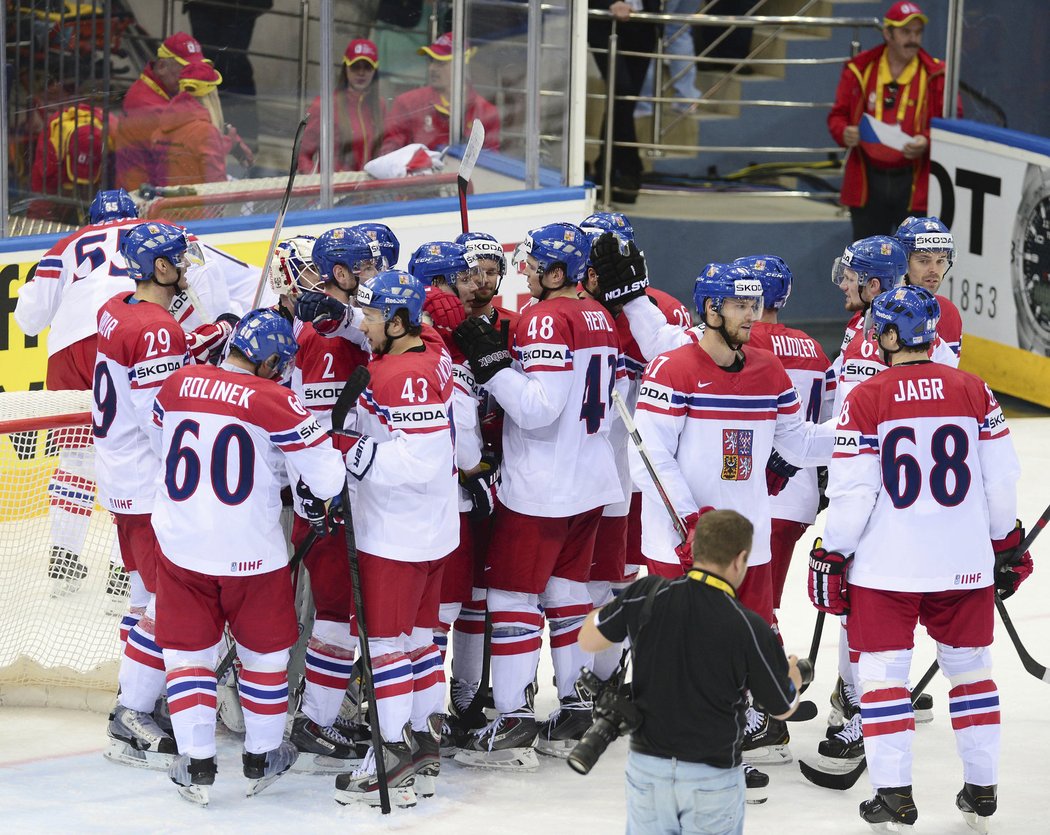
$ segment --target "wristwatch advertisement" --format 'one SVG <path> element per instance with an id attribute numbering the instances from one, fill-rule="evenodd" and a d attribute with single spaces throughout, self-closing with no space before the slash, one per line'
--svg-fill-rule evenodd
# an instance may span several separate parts
<path id="1" fill-rule="evenodd" d="M 1050 357 L 1050 170 L 1030 163 L 1025 174 L 1021 200 L 1014 223 L 1011 245 L 1011 282 L 1016 311 L 1019 347 Z"/>

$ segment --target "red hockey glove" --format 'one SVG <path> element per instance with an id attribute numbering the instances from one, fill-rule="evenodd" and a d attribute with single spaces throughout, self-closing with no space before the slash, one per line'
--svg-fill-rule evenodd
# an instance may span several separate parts
<path id="1" fill-rule="evenodd" d="M 219 356 L 233 331 L 233 327 L 238 320 L 233 316 L 233 324 L 229 320 L 230 314 L 223 314 L 213 323 L 205 324 L 186 334 L 187 347 L 191 355 L 198 364 L 204 364 Z"/>
<path id="2" fill-rule="evenodd" d="M 800 468 L 788 463 L 774 448 L 770 453 L 766 468 L 767 493 L 771 496 L 776 496 L 785 488 L 792 477 L 799 472 Z"/>
<path id="3" fill-rule="evenodd" d="M 429 316 L 434 327 L 440 335 L 454 362 L 459 363 L 465 362 L 465 356 L 453 338 L 453 330 L 466 319 L 465 306 L 458 296 L 433 288 L 429 288 L 424 302 L 423 310 Z"/>
<path id="4" fill-rule="evenodd" d="M 687 571 L 692 568 L 693 562 L 692 546 L 696 527 L 699 520 L 702 515 L 714 509 L 712 506 L 703 506 L 696 512 L 691 513 L 682 520 L 687 532 L 687 539 L 675 548 L 675 552 L 679 559 L 684 569 Z"/>
<path id="5" fill-rule="evenodd" d="M 810 554 L 809 596 L 812 603 L 818 610 L 834 615 L 848 614 L 849 610 L 847 573 L 849 565 L 853 558 L 834 551 L 828 551 L 822 547 L 822 540 L 818 537 Z"/>
<path id="6" fill-rule="evenodd" d="M 1005 538 L 998 540 L 992 540 L 992 546 L 995 553 L 995 572 L 994 576 L 996 588 L 1001 599 L 1006 599 L 1012 595 L 1020 585 L 1033 572 L 1033 563 L 1029 550 L 1019 554 L 1019 548 L 1025 537 L 1025 531 L 1018 519 L 1014 528 Z"/>

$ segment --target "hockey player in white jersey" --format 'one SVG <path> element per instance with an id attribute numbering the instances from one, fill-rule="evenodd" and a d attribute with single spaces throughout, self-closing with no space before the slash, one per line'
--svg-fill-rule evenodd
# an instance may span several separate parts
<path id="1" fill-rule="evenodd" d="M 496 768 L 537 768 L 533 743 L 541 733 L 548 737 L 576 711 L 590 711 L 590 705 L 574 690 L 580 668 L 591 660 L 577 645 L 578 631 L 592 603 L 586 589 L 602 507 L 624 499 L 608 435 L 612 418 L 610 394 L 620 372 L 619 346 L 611 317 L 599 303 L 577 297 L 577 283 L 583 279 L 589 245 L 585 233 L 569 223 L 555 223 L 529 232 L 523 245 L 528 286 L 535 303 L 525 309 L 514 331 L 513 359 L 498 332 L 482 318 L 470 317 L 455 333 L 477 379 L 504 408 L 502 480 L 486 571 L 488 605 L 492 619 L 492 664 L 493 696 L 498 716 L 455 756 L 459 763 Z M 529 691 L 537 670 L 544 615 L 550 625 L 551 645 L 561 707 L 542 727 L 537 723 Z"/>
<path id="2" fill-rule="evenodd" d="M 871 306 L 879 350 L 889 369 L 852 389 L 841 411 L 827 490 L 830 504 L 823 542 L 818 540 L 810 556 L 810 597 L 819 609 L 834 614 L 848 613 L 849 644 L 858 651 L 864 750 L 875 796 L 860 805 L 860 816 L 880 832 L 914 824 L 918 815 L 912 792 L 912 740 L 915 724 L 908 679 L 916 624 L 921 622 L 937 644 L 937 662 L 950 683 L 949 709 L 965 780 L 955 802 L 971 827 L 983 833 L 996 809 L 1000 727 L 998 691 L 990 673 L 994 594 L 1009 596 L 1032 570 L 1031 557 L 1018 551 L 1024 533 L 1016 519 L 1016 486 L 1020 468 L 1002 412 L 989 388 L 978 377 L 929 360 L 929 347 L 937 335 L 938 302 L 924 287 L 903 287 L 878 295 Z"/>
<path id="3" fill-rule="evenodd" d="M 159 728 L 150 713 L 164 686 L 164 664 L 154 636 L 157 542 L 151 520 L 160 461 L 147 432 L 157 391 L 165 380 L 189 361 L 185 336 L 167 308 L 178 289 L 185 286 L 187 263 L 200 257 L 182 230 L 164 223 L 140 223 L 122 236 L 121 249 L 131 277 L 136 281 L 135 291 L 117 294 L 102 306 L 98 319 L 98 349 L 93 378 L 92 428 L 95 440 L 99 503 L 114 515 L 122 559 L 131 576 L 130 609 L 121 627 L 127 635 L 119 673 L 120 693 L 108 727 L 111 743 L 105 755 L 113 760 L 148 767 L 166 767 L 174 750 L 173 740 Z"/>
<path id="4" fill-rule="evenodd" d="M 228 355 L 219 367 L 192 365 L 168 377 L 157 396 L 152 416 L 163 463 L 163 479 L 157 493 L 153 522 L 161 548 L 157 569 L 157 640 L 163 647 L 169 706 L 179 753 L 168 773 L 186 799 L 206 805 L 215 774 L 216 665 L 225 626 L 229 624 L 241 663 L 238 685 L 246 725 L 242 771 L 249 782 L 248 796 L 258 793 L 292 765 L 299 754 L 293 742 L 283 741 L 288 704 L 287 664 L 298 632 L 287 554 L 279 518 L 287 464 L 299 475 L 295 490 L 306 518 L 323 534 L 329 533 L 327 501 L 341 490 L 344 474 L 343 460 L 314 417 L 293 394 L 277 382 L 298 351 L 290 323 L 273 310 L 261 309 L 244 316 L 231 338 Z"/>

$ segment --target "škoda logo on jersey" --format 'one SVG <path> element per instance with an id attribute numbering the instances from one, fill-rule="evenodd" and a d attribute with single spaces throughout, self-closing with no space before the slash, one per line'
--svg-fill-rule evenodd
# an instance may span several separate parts
<path id="1" fill-rule="evenodd" d="M 723 456 L 721 480 L 740 481 L 749 479 L 753 469 L 753 437 L 754 431 L 749 429 L 722 429 L 722 440 Z"/>
<path id="2" fill-rule="evenodd" d="M 390 409 L 390 422 L 393 427 L 399 429 L 440 429 L 449 427 L 449 421 L 445 408 L 439 404 L 428 404 L 424 405 L 395 407 Z"/>

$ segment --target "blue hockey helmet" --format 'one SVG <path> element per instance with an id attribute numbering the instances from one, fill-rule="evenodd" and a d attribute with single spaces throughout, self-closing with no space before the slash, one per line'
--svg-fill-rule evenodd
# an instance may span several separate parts
<path id="1" fill-rule="evenodd" d="M 761 282 L 763 287 L 763 304 L 765 308 L 778 310 L 784 307 L 791 292 L 793 277 L 790 269 L 782 258 L 772 255 L 754 255 L 737 258 L 733 261 L 734 265 L 742 266 Z"/>
<path id="2" fill-rule="evenodd" d="M 845 278 L 845 269 L 851 269 L 857 273 L 859 287 L 866 285 L 870 279 L 878 279 L 882 290 L 887 290 L 902 284 L 908 269 L 908 257 L 902 245 L 894 238 L 886 236 L 872 236 L 854 242 L 845 248 L 842 256 L 834 262 L 831 281 L 840 286 Z"/>
<path id="3" fill-rule="evenodd" d="M 432 241 L 421 245 L 413 253 L 408 264 L 407 271 L 425 287 L 431 286 L 436 279 L 442 279 L 452 287 L 472 275 L 477 276 L 477 259 L 466 245 L 449 241 Z"/>
<path id="4" fill-rule="evenodd" d="M 376 241 L 380 245 L 381 254 L 385 257 L 386 269 L 394 269 L 399 259 L 400 253 L 400 242 L 388 225 L 376 222 L 369 222 L 355 225 L 353 228 L 363 232 L 372 240 Z"/>
<path id="5" fill-rule="evenodd" d="M 240 320 L 234 329 L 229 342 L 230 347 L 238 350 L 250 361 L 258 365 L 276 354 L 278 358 L 275 368 L 276 376 L 281 377 L 293 359 L 298 350 L 291 323 L 273 308 L 260 308 L 249 312 Z"/>
<path id="6" fill-rule="evenodd" d="M 580 225 L 583 228 L 591 227 L 616 233 L 630 240 L 634 240 L 634 232 L 633 227 L 626 215 L 619 212 L 596 212 L 584 219 Z"/>
<path id="7" fill-rule="evenodd" d="M 559 264 L 564 267 L 567 283 L 577 284 L 584 278 L 590 251 L 590 241 L 586 233 L 578 227 L 570 223 L 558 222 L 529 231 L 521 246 L 522 252 L 536 260 L 538 270 L 541 276 Z"/>
<path id="8" fill-rule="evenodd" d="M 139 215 L 137 206 L 124 188 L 108 190 L 100 190 L 93 199 L 89 207 L 89 220 L 92 225 L 115 220 L 137 218 Z"/>
<path id="9" fill-rule="evenodd" d="M 338 227 L 327 231 L 317 238 L 313 246 L 311 257 L 321 279 L 326 282 L 333 280 L 335 265 L 342 265 L 356 276 L 365 267 L 372 266 L 381 271 L 384 266 L 380 244 L 358 229 L 351 227 Z"/>
<path id="10" fill-rule="evenodd" d="M 421 324 L 421 316 L 426 293 L 423 285 L 418 279 L 403 271 L 394 270 L 382 272 L 363 283 L 358 291 L 357 302 L 360 307 L 371 307 L 380 311 L 385 321 L 390 321 L 395 315 L 398 309 L 406 309 L 409 325 L 417 326 Z"/>
<path id="11" fill-rule="evenodd" d="M 724 300 L 728 298 L 749 298 L 759 302 L 763 296 L 763 284 L 746 268 L 737 264 L 709 263 L 701 271 L 695 281 L 693 293 L 694 302 L 702 320 L 705 315 L 705 301 L 711 299 L 716 312 L 720 312 Z"/>
<path id="12" fill-rule="evenodd" d="M 303 290 L 316 290 L 320 283 L 320 279 L 312 260 L 312 251 L 317 238 L 311 235 L 298 235 L 280 242 L 275 248 L 270 264 L 270 286 L 277 294 L 295 297 Z"/>
<path id="13" fill-rule="evenodd" d="M 495 237 L 486 233 L 476 232 L 469 232 L 458 235 L 455 242 L 463 245 L 478 259 L 488 259 L 495 260 L 499 266 L 499 273 L 501 278 L 506 275 L 507 261 L 506 254 L 502 246 Z"/>
<path id="14" fill-rule="evenodd" d="M 204 260 L 197 242 L 189 242 L 185 230 L 167 223 L 151 221 L 134 226 L 122 235 L 119 246 L 127 264 L 130 277 L 137 282 L 153 280 L 155 259 L 162 257 L 177 267 L 185 268 L 192 264 L 203 264 Z"/>
<path id="15" fill-rule="evenodd" d="M 918 286 L 901 286 L 882 293 L 872 301 L 871 312 L 876 337 L 881 336 L 889 326 L 896 329 L 901 344 L 910 347 L 920 346 L 934 341 L 937 335 L 937 327 L 940 315 L 940 307 L 936 297 L 925 288 Z"/>
<path id="16" fill-rule="evenodd" d="M 938 217 L 908 217 L 898 228 L 895 234 L 896 240 L 901 244 L 908 256 L 917 251 L 946 253 L 950 266 L 955 256 L 954 240 L 950 230 Z"/>

